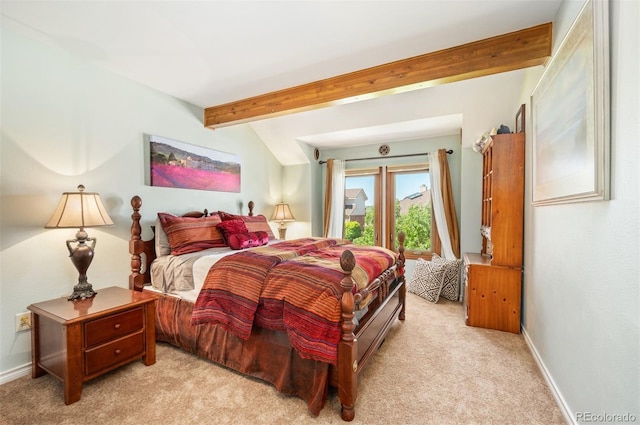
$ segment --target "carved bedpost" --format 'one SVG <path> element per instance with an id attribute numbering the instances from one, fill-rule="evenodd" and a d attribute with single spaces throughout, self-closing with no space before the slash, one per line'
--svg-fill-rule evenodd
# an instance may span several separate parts
<path id="1" fill-rule="evenodd" d="M 357 394 L 357 371 L 358 369 L 356 340 L 353 332 L 355 327 L 353 322 L 355 301 L 352 291 L 354 283 L 351 275 L 356 263 L 355 257 L 351 251 L 345 250 L 341 256 L 340 260 L 340 264 L 344 272 L 344 276 L 341 282 L 343 292 L 341 300 L 341 339 L 338 346 L 338 380 L 339 384 L 338 393 L 339 399 L 342 406 L 341 413 L 342 419 L 346 421 L 350 421 L 354 419 L 355 413 L 354 407 Z"/>
<path id="2" fill-rule="evenodd" d="M 253 210 L 254 206 L 254 202 L 253 201 L 249 201 L 248 204 L 248 210 L 249 208 L 248 216 L 252 216 L 254 215 Z"/>
<path id="3" fill-rule="evenodd" d="M 142 290 L 144 283 L 144 275 L 140 273 L 141 269 L 141 254 L 143 250 L 141 246 L 141 229 L 140 222 L 141 216 L 139 212 L 142 202 L 140 197 L 136 195 L 131 200 L 131 205 L 133 209 L 132 219 L 131 234 L 129 246 L 129 251 L 132 256 L 131 259 L 131 273 L 129 279 L 129 285 L 130 289 Z"/>
<path id="4" fill-rule="evenodd" d="M 403 284 L 399 292 L 400 302 L 402 307 L 398 316 L 399 320 L 405 320 L 406 298 L 406 281 L 404 272 L 405 268 L 405 258 L 404 254 L 405 248 L 404 249 L 405 237 L 405 232 L 399 232 L 398 237 L 399 247 L 398 249 L 399 253 L 399 257 L 398 262 L 400 263 L 399 266 L 401 268 L 402 272 L 401 278 L 403 282 Z"/>

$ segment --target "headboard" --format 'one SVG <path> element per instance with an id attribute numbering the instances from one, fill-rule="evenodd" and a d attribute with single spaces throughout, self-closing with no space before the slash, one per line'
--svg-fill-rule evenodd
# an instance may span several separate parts
<path id="1" fill-rule="evenodd" d="M 129 246 L 129 253 L 132 255 L 131 260 L 131 273 L 129 279 L 129 289 L 142 290 L 143 286 L 151 282 L 150 275 L 150 266 L 152 262 L 156 257 L 155 244 L 155 226 L 151 226 L 154 233 L 153 237 L 149 240 L 142 240 L 141 236 L 142 230 L 140 222 L 141 218 L 140 210 L 142 203 L 140 196 L 134 195 L 131 200 L 131 204 L 133 211 L 131 216 L 132 220 L 130 241 Z M 204 211 L 193 211 L 180 215 L 184 217 L 193 217 L 197 218 L 210 216 L 208 210 L 204 208 Z M 248 216 L 253 216 L 254 201 L 248 202 Z M 144 260 L 144 268 L 142 266 Z"/>

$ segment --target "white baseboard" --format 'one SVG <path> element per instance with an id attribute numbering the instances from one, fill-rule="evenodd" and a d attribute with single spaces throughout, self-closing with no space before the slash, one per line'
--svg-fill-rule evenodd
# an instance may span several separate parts
<path id="1" fill-rule="evenodd" d="M 548 370 L 539 355 L 524 326 L 522 326 L 522 334 L 545 380 L 550 388 L 551 392 L 559 407 L 561 412 L 564 417 L 567 424 L 573 425 L 577 425 L 577 422 L 573 419 L 574 417 L 571 413 L 566 403 Z"/>
<path id="2" fill-rule="evenodd" d="M 0 373 L 0 385 L 7 383 L 20 378 L 26 376 L 30 375 L 31 371 L 31 362 L 26 364 L 4 372 Z"/>

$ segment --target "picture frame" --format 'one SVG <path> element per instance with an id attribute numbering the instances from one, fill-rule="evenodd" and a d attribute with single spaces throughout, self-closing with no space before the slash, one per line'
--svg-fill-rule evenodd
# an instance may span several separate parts
<path id="1" fill-rule="evenodd" d="M 532 202 L 534 206 L 589 201 L 608 200 L 610 195 L 609 183 L 610 167 L 610 126 L 608 0 L 588 0 L 585 4 L 545 70 L 531 96 L 533 141 Z"/>
<path id="2" fill-rule="evenodd" d="M 516 114 L 515 121 L 515 133 L 518 133 L 525 132 L 525 104 L 522 104 L 520 108 L 518 110 Z"/>
<path id="3" fill-rule="evenodd" d="M 241 192 L 241 167 L 240 156 L 200 146 L 189 144 L 154 135 L 148 135 L 148 167 L 149 184 L 153 186 L 188 189 L 228 192 Z"/>

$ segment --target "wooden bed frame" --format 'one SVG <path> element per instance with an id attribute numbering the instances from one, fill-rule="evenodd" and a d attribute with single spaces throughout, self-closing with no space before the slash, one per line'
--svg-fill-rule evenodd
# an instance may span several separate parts
<path id="1" fill-rule="evenodd" d="M 399 258 L 396 265 L 385 271 L 364 289 L 352 294 L 353 283 L 351 275 L 356 263 L 354 255 L 348 250 L 341 255 L 340 262 L 344 275 L 341 284 L 343 291 L 341 302 L 341 337 L 338 346 L 338 356 L 337 365 L 329 365 L 329 385 L 336 387 L 341 407 L 341 418 L 348 422 L 355 418 L 355 404 L 358 381 L 361 373 L 366 367 L 372 357 L 384 341 L 387 333 L 396 319 L 405 320 L 405 310 L 406 288 L 404 274 L 404 234 L 398 234 L 399 247 Z M 142 291 L 145 285 L 150 285 L 150 264 L 156 258 L 154 238 L 146 241 L 141 239 L 140 210 L 143 201 L 138 195 L 130 199 L 133 210 L 129 251 L 131 255 L 131 273 L 129 281 L 130 289 Z M 369 305 L 369 309 L 356 328 L 353 321 L 355 305 L 377 290 L 377 298 Z M 207 216 L 208 211 L 192 212 L 183 215 L 193 217 Z M 249 215 L 253 215 L 253 202 L 249 202 Z"/>

